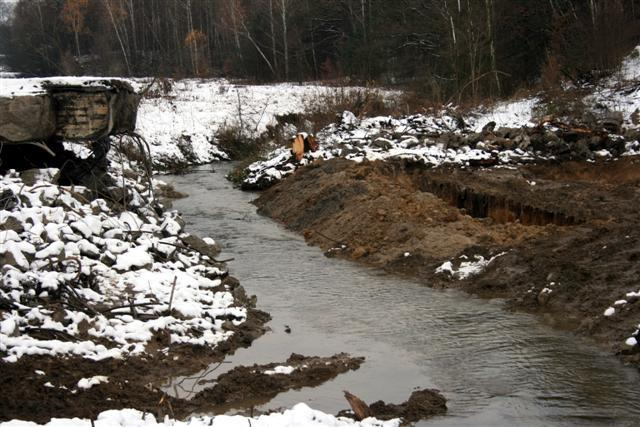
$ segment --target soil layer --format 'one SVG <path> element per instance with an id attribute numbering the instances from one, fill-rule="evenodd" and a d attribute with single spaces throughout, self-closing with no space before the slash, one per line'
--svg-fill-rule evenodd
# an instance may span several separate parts
<path id="1" fill-rule="evenodd" d="M 328 256 L 338 256 L 383 268 L 391 272 L 417 277 L 433 287 L 458 287 L 487 298 L 506 298 L 510 307 L 540 314 L 548 323 L 593 337 L 597 342 L 637 366 L 640 362 L 640 348 L 626 346 L 624 341 L 637 330 L 640 323 L 640 300 L 625 294 L 639 291 L 640 263 L 640 232 L 638 226 L 640 199 L 640 159 L 628 157 L 620 160 L 600 163 L 568 162 L 521 166 L 517 168 L 465 169 L 450 167 L 430 169 L 405 163 L 355 162 L 340 159 L 316 162 L 262 193 L 256 202 L 260 212 L 303 234 L 309 243 L 320 246 Z M 500 254 L 481 273 L 461 280 L 435 271 L 447 260 L 455 267 L 478 254 L 486 259 Z M 628 303 L 617 307 L 613 316 L 603 316 L 606 309 L 622 298 Z"/>

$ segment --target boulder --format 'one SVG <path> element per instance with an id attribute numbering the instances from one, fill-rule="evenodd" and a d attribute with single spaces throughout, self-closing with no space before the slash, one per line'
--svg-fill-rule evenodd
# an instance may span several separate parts
<path id="1" fill-rule="evenodd" d="M 6 98 L 0 97 L 0 140 L 4 139 L 13 142 L 39 141 L 48 139 L 56 131 L 56 118 L 54 113 L 53 100 L 49 95 L 36 95 L 34 96 L 21 96 L 13 98 Z"/>
<path id="2" fill-rule="evenodd" d="M 9 96 L 0 96 L 0 139 L 12 142 L 23 142 L 44 141 L 54 138 L 74 141 L 93 140 L 109 135 L 134 131 L 138 106 L 140 97 L 127 82 L 115 79 L 103 80 L 86 79 L 79 82 L 67 83 L 63 81 L 39 81 L 39 90 L 33 93 L 19 94 L 4 94 Z"/>

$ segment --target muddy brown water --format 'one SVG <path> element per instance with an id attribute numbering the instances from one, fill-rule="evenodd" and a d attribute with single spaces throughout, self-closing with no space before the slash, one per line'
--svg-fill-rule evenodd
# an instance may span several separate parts
<path id="1" fill-rule="evenodd" d="M 302 237 L 259 215 L 251 202 L 255 195 L 238 191 L 224 178 L 234 165 L 226 163 L 200 168 L 186 175 L 163 177 L 191 197 L 174 202 L 174 207 L 182 212 L 190 231 L 215 238 L 223 248 L 220 258 L 234 258 L 229 268 L 248 291 L 258 296 L 258 307 L 272 314 L 271 330 L 247 349 L 241 349 L 225 363 L 193 376 L 168 379 L 164 389 L 175 396 L 188 397 L 211 384 L 219 374 L 239 365 L 284 361 L 293 352 L 309 355 L 328 356 L 342 351 L 367 358 L 360 370 L 345 374 L 317 388 L 307 388 L 282 394 L 256 409 L 288 408 L 300 401 L 331 414 L 347 407 L 342 390 L 347 390 L 370 402 L 380 399 L 397 403 L 404 402 L 414 388 L 438 388 L 447 397 L 448 415 L 419 423 L 425 426 L 543 426 L 638 425 L 640 421 L 640 373 L 570 333 L 549 328 L 533 316 L 505 311 L 501 300 L 482 300 L 459 291 L 431 289 L 418 282 L 388 275 L 350 262 L 324 257 L 319 248 L 307 246 Z"/>

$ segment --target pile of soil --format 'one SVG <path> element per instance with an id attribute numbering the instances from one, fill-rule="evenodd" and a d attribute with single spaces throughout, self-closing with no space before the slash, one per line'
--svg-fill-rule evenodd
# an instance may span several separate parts
<path id="1" fill-rule="evenodd" d="M 640 325 L 640 301 L 625 294 L 638 290 L 640 273 L 640 237 L 637 208 L 640 204 L 640 160 L 628 156 L 620 160 L 600 163 L 552 162 L 506 169 L 460 168 L 448 167 L 432 169 L 405 163 L 353 162 L 339 159 L 315 162 L 263 193 L 256 202 L 260 212 L 303 234 L 309 243 L 320 246 L 329 255 L 360 261 L 392 272 L 421 278 L 428 285 L 438 287 L 458 287 L 488 298 L 506 298 L 511 307 L 542 314 L 550 323 L 592 336 L 599 342 L 631 363 L 640 364 L 640 348 L 623 344 Z M 489 257 L 505 252 L 479 274 L 460 281 L 435 271 L 443 262 L 478 255 Z M 622 298 L 628 301 L 611 316 L 603 316 L 604 311 Z"/>

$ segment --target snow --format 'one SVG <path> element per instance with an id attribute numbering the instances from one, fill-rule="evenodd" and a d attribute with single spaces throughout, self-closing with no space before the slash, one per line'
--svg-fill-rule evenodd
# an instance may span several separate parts
<path id="1" fill-rule="evenodd" d="M 295 371 L 296 368 L 291 366 L 277 366 L 270 370 L 266 370 L 264 373 L 267 375 L 283 374 L 288 375 Z"/>
<path id="2" fill-rule="evenodd" d="M 609 317 L 614 315 L 615 313 L 615 308 L 611 307 L 610 307 L 606 309 L 604 313 L 604 316 Z"/>
<path id="3" fill-rule="evenodd" d="M 92 376 L 94 377 L 80 379 L 77 384 L 77 387 L 81 389 L 89 389 L 94 386 L 99 384 L 108 382 L 108 377 L 104 376 Z"/>
<path id="4" fill-rule="evenodd" d="M 531 127 L 535 125 L 533 121 L 534 109 L 540 102 L 540 98 L 527 98 L 519 100 L 500 102 L 477 117 L 473 126 L 475 132 L 481 132 L 484 127 L 491 122 L 496 122 L 496 128 L 505 127 L 517 128 L 526 127 Z"/>
<path id="5" fill-rule="evenodd" d="M 313 84 L 304 85 L 288 83 L 269 85 L 248 85 L 236 84 L 224 79 L 210 79 L 206 80 L 187 79 L 172 82 L 170 91 L 154 97 L 147 97 L 142 100 L 139 107 L 136 131 L 149 142 L 154 164 L 158 166 L 170 166 L 177 162 L 187 162 L 191 164 L 202 164 L 229 157 L 218 146 L 217 133 L 228 128 L 241 129 L 243 134 L 249 137 L 257 137 L 276 123 L 276 116 L 303 112 L 307 100 L 342 89 Z M 148 84 L 148 81 L 139 81 L 140 85 Z"/>
<path id="6" fill-rule="evenodd" d="M 57 85 L 69 85 L 100 88 L 105 86 L 105 77 L 96 77 L 84 76 L 80 77 L 70 76 L 62 76 L 60 77 L 34 78 L 8 78 L 2 79 L 0 86 L 0 97 L 9 98 L 24 96 L 33 96 L 47 93 L 46 86 L 50 84 Z M 135 82 L 131 80 L 121 79 L 116 79 L 130 83 L 135 90 L 139 90 L 140 86 Z"/>
<path id="7" fill-rule="evenodd" d="M 485 270 L 487 266 L 491 264 L 496 259 L 504 255 L 504 252 L 487 259 L 480 255 L 474 255 L 472 261 L 466 261 L 467 257 L 463 255 L 459 257 L 459 260 L 466 260 L 459 262 L 458 268 L 454 267 L 454 263 L 450 261 L 445 262 L 435 270 L 435 274 L 446 274 L 458 280 L 463 280 L 479 274 Z"/>
<path id="8" fill-rule="evenodd" d="M 371 417 L 359 422 L 347 418 L 335 417 L 313 409 L 303 403 L 299 403 L 292 408 L 279 413 L 273 413 L 256 417 L 234 416 L 221 415 L 217 416 L 203 416 L 193 417 L 185 421 L 174 420 L 167 417 L 163 420 L 157 420 L 153 415 L 132 409 L 112 410 L 102 412 L 93 423 L 89 420 L 76 418 L 72 419 L 54 419 L 42 426 L 51 427 L 100 427 L 203 427 L 207 426 L 222 427 L 245 427 L 249 425 L 255 427 L 304 427 L 308 426 L 325 427 L 399 427 L 400 420 L 379 421 Z M 36 423 L 13 420 L 4 423 L 0 423 L 0 427 L 37 427 Z"/>

